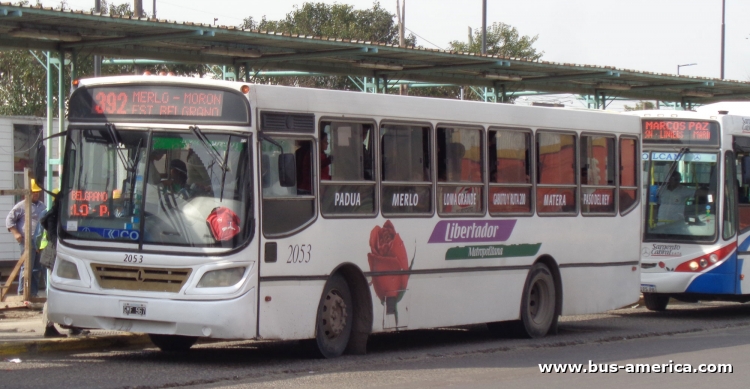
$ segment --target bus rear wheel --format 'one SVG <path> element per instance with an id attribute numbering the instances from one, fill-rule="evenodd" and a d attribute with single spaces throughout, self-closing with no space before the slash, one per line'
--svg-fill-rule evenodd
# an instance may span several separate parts
<path id="1" fill-rule="evenodd" d="M 188 350 L 197 342 L 197 337 L 176 335 L 149 334 L 149 337 L 153 344 L 157 346 L 161 350 L 165 352 L 183 352 Z"/>
<path id="2" fill-rule="evenodd" d="M 521 311 L 521 322 L 527 336 L 531 338 L 537 338 L 545 336 L 549 331 L 555 321 L 556 309 L 556 292 L 554 279 L 548 267 L 542 263 L 536 263 L 532 267 L 527 278 L 522 298 Z"/>
<path id="3" fill-rule="evenodd" d="M 318 308 L 316 323 L 316 342 L 319 353 L 326 358 L 334 358 L 343 354 L 349 341 L 353 325 L 353 302 L 348 284 L 343 276 L 335 273 L 326 284 Z"/>
<path id="4" fill-rule="evenodd" d="M 655 311 L 665 311 L 669 302 L 669 297 L 668 295 L 652 293 L 644 293 L 643 295 L 645 304 L 648 310 Z"/>

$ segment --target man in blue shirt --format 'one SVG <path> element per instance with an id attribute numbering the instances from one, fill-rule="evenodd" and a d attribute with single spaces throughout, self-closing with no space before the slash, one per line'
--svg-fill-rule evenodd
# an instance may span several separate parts
<path id="1" fill-rule="evenodd" d="M 13 234 L 14 238 L 19 244 L 22 256 L 24 251 L 25 203 L 26 199 L 16 204 L 11 210 L 6 218 L 6 228 Z M 42 189 L 36 183 L 32 178 L 31 185 L 32 193 L 30 197 L 32 202 L 31 207 L 31 232 L 35 231 L 41 217 L 46 210 L 46 208 L 41 200 Z M 33 261 L 32 275 L 31 280 L 31 295 L 35 297 L 38 292 L 38 277 L 41 267 L 35 249 L 30 254 Z M 20 268 L 18 293 L 23 294 L 23 280 L 25 265 Z"/>

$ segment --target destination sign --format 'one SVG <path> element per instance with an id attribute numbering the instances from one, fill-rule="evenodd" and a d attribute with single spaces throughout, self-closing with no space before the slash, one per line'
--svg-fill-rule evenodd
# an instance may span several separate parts
<path id="1" fill-rule="evenodd" d="M 70 117 L 74 119 L 99 119 L 108 121 L 112 118 L 119 119 L 151 120 L 183 120 L 193 122 L 228 122 L 249 124 L 249 120 L 247 99 L 238 92 L 222 90 L 180 86 L 148 85 L 118 85 L 101 87 L 81 88 L 75 92 L 70 101 Z"/>
<path id="2" fill-rule="evenodd" d="M 116 89 L 108 89 L 98 90 L 94 95 L 94 103 L 92 107 L 92 114 L 145 115 L 174 116 L 206 116 L 221 117 L 225 92 L 219 91 L 175 91 L 168 88 L 160 89 L 148 88 L 134 90 L 129 93 L 123 92 Z"/>
<path id="3" fill-rule="evenodd" d="M 719 138 L 718 123 L 713 121 L 693 120 L 670 120 L 651 119 L 643 121 L 643 142 L 649 144 L 706 145 L 719 145 Z"/>
<path id="4" fill-rule="evenodd" d="M 68 215 L 71 217 L 80 217 L 84 218 L 91 217 L 100 217 L 105 218 L 110 216 L 110 209 L 108 204 L 109 196 L 108 192 L 104 191 L 97 191 L 75 190 L 70 192 L 70 204 L 68 207 Z"/>

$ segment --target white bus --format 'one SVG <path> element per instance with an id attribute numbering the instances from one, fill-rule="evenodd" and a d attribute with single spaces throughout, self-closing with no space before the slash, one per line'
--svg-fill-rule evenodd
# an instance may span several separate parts
<path id="1" fill-rule="evenodd" d="M 750 286 L 743 273 L 743 261 L 750 253 L 750 157 L 750 117 L 735 116 L 719 111 L 711 113 L 642 111 L 637 114 L 642 120 L 644 195 L 644 233 L 641 254 L 642 290 L 647 308 L 657 311 L 665 310 L 671 297 L 688 303 L 705 300 L 750 301 Z"/>
<path id="2" fill-rule="evenodd" d="M 129 76 L 83 80 L 71 95 L 59 211 L 57 259 L 51 278 L 49 309 L 52 320 L 63 325 L 147 333 L 161 350 L 185 350 L 200 337 L 230 339 L 312 339 L 324 357 L 364 352 L 368 336 L 373 333 L 483 323 L 500 332 L 508 320 L 534 338 L 556 330 L 558 316 L 599 312 L 631 304 L 639 299 L 640 189 L 640 119 L 631 115 L 285 87 L 175 77 Z"/>

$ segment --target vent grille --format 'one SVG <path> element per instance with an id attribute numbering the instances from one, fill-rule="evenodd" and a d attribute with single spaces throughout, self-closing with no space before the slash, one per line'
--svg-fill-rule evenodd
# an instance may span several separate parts
<path id="1" fill-rule="evenodd" d="M 262 131 L 299 132 L 308 133 L 314 133 L 315 129 L 315 118 L 313 114 L 297 114 L 274 112 L 261 112 L 261 127 Z"/>
<path id="2" fill-rule="evenodd" d="M 92 264 L 91 266 L 98 283 L 102 289 L 111 289 L 135 291 L 144 291 L 167 292 L 175 293 L 179 292 L 191 274 L 192 269 L 154 268 L 122 266 L 98 264 Z"/>

